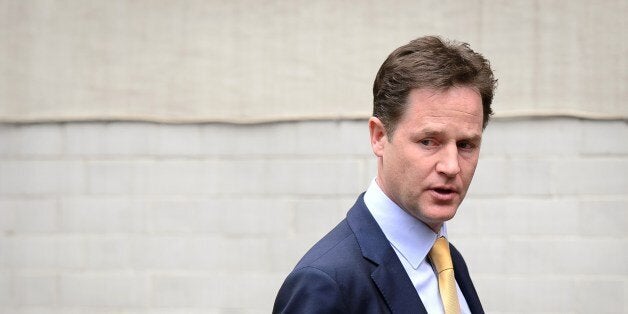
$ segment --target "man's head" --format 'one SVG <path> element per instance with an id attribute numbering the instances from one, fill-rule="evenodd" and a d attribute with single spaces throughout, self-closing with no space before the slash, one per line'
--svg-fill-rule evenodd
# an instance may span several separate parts
<path id="1" fill-rule="evenodd" d="M 491 113 L 490 107 L 496 82 L 487 60 L 473 51 L 465 44 L 448 44 L 435 37 L 423 37 L 399 48 L 390 55 L 379 70 L 374 86 L 374 115 L 369 121 L 372 149 L 378 160 L 377 182 L 387 196 L 407 212 L 423 222 L 437 233 L 443 222 L 453 217 L 466 194 L 478 162 L 482 133 Z"/>
<path id="2" fill-rule="evenodd" d="M 492 113 L 491 105 L 497 81 L 494 77 L 488 61 L 482 55 L 472 51 L 467 43 L 449 42 L 433 36 L 427 36 L 416 39 L 392 52 L 381 66 L 376 76 L 373 87 L 373 116 L 381 120 L 390 134 L 394 132 L 397 122 L 406 108 L 408 95 L 411 90 L 426 88 L 443 91 L 455 86 L 468 86 L 478 91 L 482 100 L 483 110 L 483 128 L 487 125 L 489 118 Z"/>

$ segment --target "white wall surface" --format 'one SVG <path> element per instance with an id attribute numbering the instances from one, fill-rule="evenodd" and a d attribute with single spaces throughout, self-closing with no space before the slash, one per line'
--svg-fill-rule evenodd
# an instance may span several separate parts
<path id="1" fill-rule="evenodd" d="M 337 121 L 293 122 L 252 125 L 207 124 L 177 125 L 120 122 L 102 123 L 0 124 L 0 313 L 134 313 L 269 313 L 279 285 L 306 249 L 338 222 L 375 173 L 375 161 L 370 152 L 365 120 Z M 485 133 L 481 160 L 469 195 L 449 229 L 452 240 L 464 254 L 487 313 L 628 313 L 628 124 L 624 121 L 594 121 L 565 119 L 492 120 Z"/>

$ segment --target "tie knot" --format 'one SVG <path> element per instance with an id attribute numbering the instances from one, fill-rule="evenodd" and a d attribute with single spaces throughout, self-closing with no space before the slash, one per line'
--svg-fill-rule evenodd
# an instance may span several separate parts
<path id="1" fill-rule="evenodd" d="M 438 273 L 442 272 L 444 270 L 449 269 L 453 269 L 453 265 L 450 252 L 449 245 L 447 239 L 443 237 L 439 237 L 435 242 L 432 248 L 429 253 L 430 260 Z"/>

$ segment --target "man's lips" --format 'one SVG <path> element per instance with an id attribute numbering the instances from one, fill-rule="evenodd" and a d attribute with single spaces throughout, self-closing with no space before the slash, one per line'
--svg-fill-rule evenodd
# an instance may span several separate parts
<path id="1" fill-rule="evenodd" d="M 428 189 L 433 190 L 438 192 L 441 193 L 458 193 L 458 190 L 456 186 L 452 185 L 436 185 L 438 186 L 433 186 Z"/>
<path id="2" fill-rule="evenodd" d="M 454 199 L 459 193 L 457 188 L 453 186 L 436 186 L 429 188 L 430 194 L 436 199 L 440 201 L 450 201 Z"/>

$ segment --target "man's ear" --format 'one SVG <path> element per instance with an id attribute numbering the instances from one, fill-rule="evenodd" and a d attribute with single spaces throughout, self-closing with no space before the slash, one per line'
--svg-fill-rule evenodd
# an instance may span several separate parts
<path id="1" fill-rule="evenodd" d="M 376 117 L 370 117 L 369 122 L 370 140 L 373 152 L 376 156 L 381 157 L 383 156 L 384 150 L 385 145 L 388 140 L 385 128 L 381 120 Z"/>

